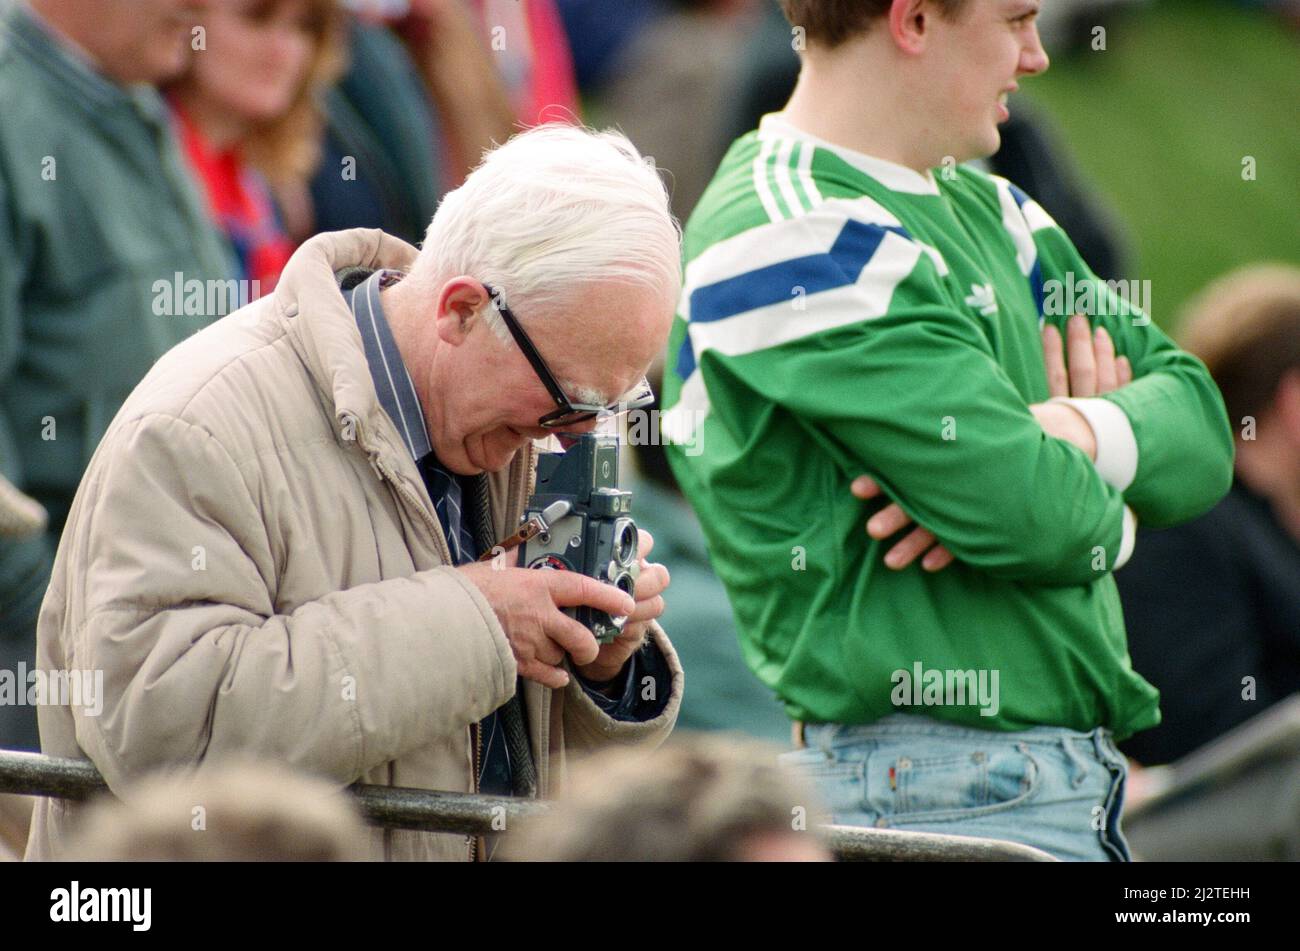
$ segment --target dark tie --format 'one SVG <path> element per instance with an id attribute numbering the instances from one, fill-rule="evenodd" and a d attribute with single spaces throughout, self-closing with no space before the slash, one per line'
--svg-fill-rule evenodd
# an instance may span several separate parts
<path id="1" fill-rule="evenodd" d="M 447 542 L 455 565 L 465 564 L 473 560 L 474 556 L 472 537 L 462 513 L 461 488 L 459 481 L 440 467 L 429 465 L 428 470 L 428 486 L 440 521 L 447 529 Z"/>
<path id="2" fill-rule="evenodd" d="M 518 681 L 516 692 L 498 712 L 504 730 L 511 767 L 511 780 L 515 796 L 535 798 L 538 791 L 537 775 L 523 718 L 522 697 L 522 683 Z M 489 481 L 486 475 L 478 475 L 474 481 L 473 510 L 479 551 L 490 551 L 496 543 L 490 517 Z M 468 532 L 465 543 L 469 545 Z"/>

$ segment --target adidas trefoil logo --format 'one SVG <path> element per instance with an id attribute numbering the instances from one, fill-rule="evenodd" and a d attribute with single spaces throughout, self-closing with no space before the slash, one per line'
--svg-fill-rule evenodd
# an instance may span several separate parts
<path id="1" fill-rule="evenodd" d="M 997 312 L 997 305 L 995 299 L 993 286 L 988 283 L 981 285 L 971 284 L 971 295 L 965 298 L 965 303 L 978 311 L 985 316 L 990 316 Z"/>

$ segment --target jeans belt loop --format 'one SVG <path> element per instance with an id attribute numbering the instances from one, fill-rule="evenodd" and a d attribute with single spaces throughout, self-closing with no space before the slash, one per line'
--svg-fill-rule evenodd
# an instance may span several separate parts
<path id="1" fill-rule="evenodd" d="M 1073 747 L 1072 737 L 1061 737 L 1061 744 L 1067 757 L 1076 767 L 1078 771 L 1071 781 L 1072 787 L 1077 788 L 1083 783 L 1089 773 L 1089 765 Z"/>

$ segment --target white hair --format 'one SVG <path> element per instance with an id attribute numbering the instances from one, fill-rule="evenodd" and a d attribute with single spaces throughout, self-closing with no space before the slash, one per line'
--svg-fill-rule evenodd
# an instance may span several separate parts
<path id="1" fill-rule="evenodd" d="M 491 286 L 525 319 L 564 312 L 590 285 L 614 281 L 651 287 L 675 303 L 680 290 L 680 226 L 671 214 L 667 191 L 653 164 L 622 134 L 551 122 L 520 133 L 489 152 L 461 186 L 443 196 L 409 278 L 433 295 L 446 280 L 463 273 Z M 489 325 L 504 341 L 511 338 L 495 307 L 483 311 Z"/>

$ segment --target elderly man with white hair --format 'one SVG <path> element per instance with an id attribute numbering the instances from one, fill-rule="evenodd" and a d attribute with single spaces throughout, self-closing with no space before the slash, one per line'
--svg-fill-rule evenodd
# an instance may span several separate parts
<path id="1" fill-rule="evenodd" d="M 644 560 L 651 540 L 643 537 L 636 600 L 614 587 L 571 572 L 531 571 L 476 560 L 517 528 L 536 473 L 537 439 L 584 432 L 635 389 L 665 342 L 679 288 L 679 232 L 655 168 L 621 135 L 548 125 L 517 136 L 489 154 L 462 187 L 444 197 L 420 251 L 378 230 L 320 234 L 295 253 L 275 291 L 169 351 L 138 386 L 110 427 L 76 494 L 38 626 L 38 661 L 41 668 L 103 671 L 102 713 L 73 704 L 39 709 L 43 752 L 91 759 L 113 789 L 151 768 L 192 769 L 239 752 L 272 758 L 339 782 L 547 796 L 562 782 L 566 755 L 607 745 L 660 744 L 676 720 L 684 681 L 676 655 L 658 623 L 668 572 Z M 370 857 L 389 860 L 487 858 L 484 841 L 459 835 L 373 829 Z M 78 807 L 50 798 L 37 807 L 26 857 L 55 856 Z M 561 609 L 581 604 L 628 618 L 620 637 L 604 645 Z"/>

